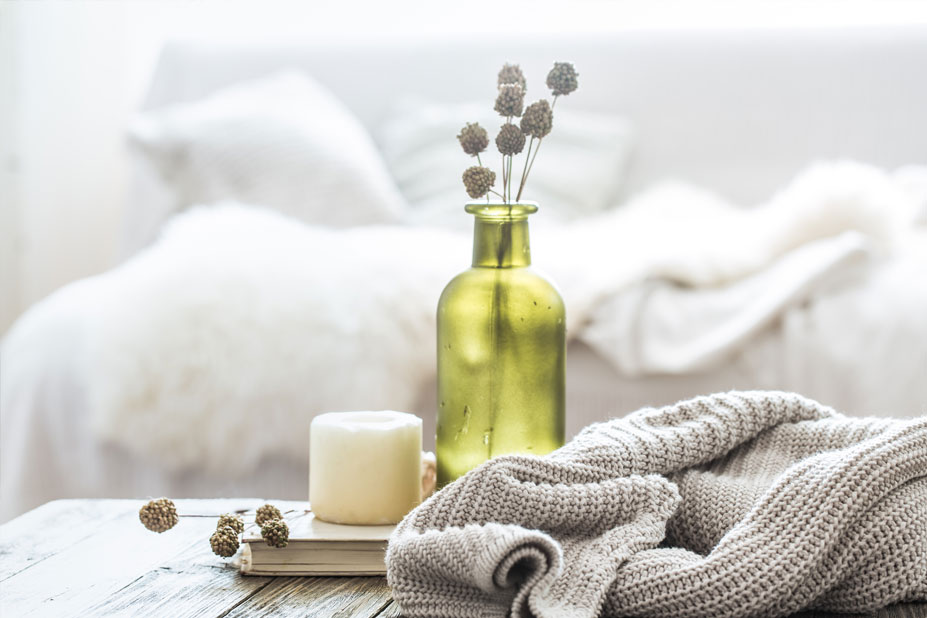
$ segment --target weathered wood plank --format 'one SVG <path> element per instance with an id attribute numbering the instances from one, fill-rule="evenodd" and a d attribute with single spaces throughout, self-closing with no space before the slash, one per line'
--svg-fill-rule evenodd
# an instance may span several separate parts
<path id="1" fill-rule="evenodd" d="M 233 608 L 270 583 L 273 579 L 266 577 L 242 577 L 234 560 L 225 560 L 212 553 L 207 543 L 196 543 L 174 558 L 150 571 L 86 610 L 87 615 L 96 616 L 130 615 L 134 612 L 144 611 L 147 616 L 167 616 L 179 618 L 196 617 L 214 617 Z"/>
<path id="2" fill-rule="evenodd" d="M 169 616 L 173 618 L 214 618 L 231 609 L 269 584 L 272 579 L 260 577 L 242 577 L 232 565 L 215 567 L 197 565 L 185 569 L 156 568 L 87 610 L 85 616 L 129 616 L 135 613 L 151 616 Z"/>
<path id="3" fill-rule="evenodd" d="M 379 613 L 375 618 L 402 618 L 402 615 L 398 605 L 394 602 L 392 602 Z"/>
<path id="4" fill-rule="evenodd" d="M 50 503 L 0 527 L 0 580 L 7 578 L 0 586 L 0 616 L 156 616 L 213 618 L 269 615 L 380 618 L 402 618 L 383 577 L 331 578 L 291 578 L 241 577 L 234 565 L 211 554 L 207 539 L 216 524 L 212 518 L 183 518 L 176 528 L 160 536 L 143 529 L 136 516 L 143 500 L 69 500 Z M 264 500 L 246 499 L 238 500 L 176 500 L 180 513 L 214 514 L 259 506 Z M 927 603 L 897 605 L 878 613 L 877 618 L 927 618 Z M 843 618 L 838 614 L 804 612 L 794 618 Z M 272 501 L 283 510 L 304 508 L 306 503 Z"/>
<path id="5" fill-rule="evenodd" d="M 138 501 L 57 500 L 47 503 L 0 526 L 0 582 L 5 580 L 80 542 L 97 533 L 105 523 L 139 508 Z"/>
<path id="6" fill-rule="evenodd" d="M 235 618 L 262 616 L 322 616 L 334 618 L 371 618 L 379 614 L 392 603 L 389 589 L 383 577 L 335 578 L 278 578 L 222 617 Z"/>
<path id="7" fill-rule="evenodd" d="M 3 593 L 0 597 L 0 614 L 14 616 L 54 615 L 59 616 L 83 615 L 86 608 L 103 602 L 112 594 L 124 588 L 176 556 L 193 547 L 201 547 L 208 553 L 208 539 L 216 520 L 209 518 L 182 518 L 177 527 L 160 535 L 144 529 L 138 521 L 137 510 L 144 501 L 134 501 L 133 508 L 100 525 L 99 533 L 88 537 L 7 579 L 3 584 Z M 254 508 L 263 502 L 258 500 L 177 500 L 180 513 L 204 513 L 216 514 L 240 508 Z"/>

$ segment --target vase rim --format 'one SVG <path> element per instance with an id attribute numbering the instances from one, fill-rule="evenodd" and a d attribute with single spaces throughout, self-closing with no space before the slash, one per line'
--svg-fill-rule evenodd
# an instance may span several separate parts
<path id="1" fill-rule="evenodd" d="M 536 202 L 528 201 L 522 201 L 515 203 L 489 202 L 476 202 L 468 203 L 465 207 L 466 212 L 481 218 L 502 218 L 506 219 L 523 218 L 538 211 L 538 206 Z"/>

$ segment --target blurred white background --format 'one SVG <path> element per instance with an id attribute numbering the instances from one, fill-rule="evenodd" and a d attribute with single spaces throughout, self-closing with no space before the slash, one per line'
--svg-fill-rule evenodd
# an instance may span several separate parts
<path id="1" fill-rule="evenodd" d="M 0 1 L 0 521 L 58 497 L 270 495 L 305 500 L 308 424 L 316 413 L 335 410 L 390 409 L 414 412 L 424 419 L 426 445 L 433 444 L 435 411 L 435 304 L 446 282 L 469 263 L 471 237 L 460 173 L 470 164 L 452 135 L 473 119 L 495 131 L 495 75 L 504 61 L 523 65 L 531 99 L 547 94 L 540 80 L 554 60 L 576 62 L 581 88 L 556 108 L 555 127 L 526 195 L 543 206 L 531 224 L 534 263 L 558 283 L 568 307 L 567 432 L 648 405 L 731 389 L 794 390 L 854 415 L 923 415 L 927 398 L 927 278 L 927 85 L 927 5 L 923 2 L 619 2 L 304 2 Z"/>
<path id="2" fill-rule="evenodd" d="M 0 2 L 0 332 L 4 332 L 23 310 L 67 282 L 105 270 L 116 263 L 129 174 L 124 138 L 126 125 L 143 97 L 162 44 L 171 38 L 275 41 L 401 37 L 414 33 L 437 37 L 472 33 L 504 35 L 514 28 L 523 33 L 606 32 L 639 29 L 849 26 L 927 22 L 927 10 L 922 2 L 429 2 L 170 2 L 141 0 L 130 2 L 54 0 L 41 2 L 9 1 Z"/>

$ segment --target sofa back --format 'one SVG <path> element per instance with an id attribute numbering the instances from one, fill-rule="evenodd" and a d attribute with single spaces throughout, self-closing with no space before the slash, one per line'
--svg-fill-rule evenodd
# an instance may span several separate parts
<path id="1" fill-rule="evenodd" d="M 284 43 L 275 46 L 171 42 L 163 51 L 144 108 L 199 98 L 223 86 L 285 68 L 301 68 L 330 88 L 371 130 L 402 95 L 419 95 L 439 102 L 492 101 L 496 71 L 505 60 L 522 64 L 528 79 L 529 100 L 548 94 L 541 82 L 553 60 L 572 60 L 580 73 L 580 89 L 569 98 L 571 107 L 624 114 L 634 125 L 636 145 L 625 188 L 627 194 L 663 178 L 677 178 L 697 183 L 746 205 L 765 199 L 807 163 L 820 158 L 852 158 L 887 167 L 927 161 L 927 25 L 908 26 L 721 29 L 644 29 L 582 36 L 441 38 Z"/>

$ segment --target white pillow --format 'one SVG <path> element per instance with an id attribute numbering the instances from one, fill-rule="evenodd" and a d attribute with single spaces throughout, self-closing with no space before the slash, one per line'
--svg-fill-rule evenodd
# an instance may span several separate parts
<path id="1" fill-rule="evenodd" d="M 494 140 L 503 121 L 492 109 L 491 103 L 446 105 L 405 98 L 394 108 L 375 135 L 391 173 L 410 206 L 409 221 L 430 224 L 470 226 L 473 220 L 463 214 L 463 206 L 471 200 L 466 194 L 461 179 L 463 171 L 478 161 L 462 152 L 456 136 L 465 123 L 477 121 L 489 132 L 490 146 L 481 156 L 482 162 L 496 173 L 496 188 L 501 191 L 501 155 L 496 148 Z M 616 203 L 630 150 L 631 134 L 629 123 L 621 117 L 571 110 L 569 97 L 564 97 L 554 109 L 553 131 L 545 138 L 522 195 L 523 199 L 538 202 L 546 222 L 568 221 L 607 209 Z M 523 169 L 525 151 L 515 158 L 513 166 L 513 198 Z"/>
<path id="2" fill-rule="evenodd" d="M 368 133 L 347 108 L 322 86 L 301 73 L 289 71 L 223 89 L 199 101 L 177 104 L 141 114 L 130 127 L 130 141 L 167 187 L 161 198 L 173 201 L 165 209 L 148 204 L 147 210 L 158 211 L 156 227 L 170 214 L 191 205 L 233 200 L 269 207 L 308 223 L 342 227 L 400 221 L 405 205 Z M 129 213 L 144 228 L 153 226 L 150 215 Z M 151 236 L 149 228 L 139 235 L 139 230 L 129 230 L 133 236 Z"/>

